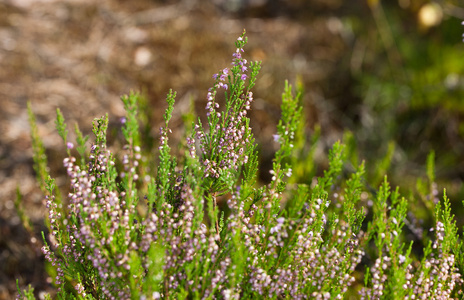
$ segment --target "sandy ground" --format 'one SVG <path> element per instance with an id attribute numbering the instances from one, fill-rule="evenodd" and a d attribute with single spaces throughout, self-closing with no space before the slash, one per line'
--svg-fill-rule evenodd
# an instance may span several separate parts
<path id="1" fill-rule="evenodd" d="M 65 148 L 54 128 L 55 110 L 60 107 L 72 130 L 76 122 L 84 133 L 91 134 L 91 120 L 108 112 L 111 126 L 117 127 L 119 118 L 125 114 L 119 97 L 132 91 L 144 91 L 151 105 L 149 114 L 154 139 L 158 133 L 164 106 L 164 98 L 170 87 L 178 93 L 176 108 L 173 124 L 180 124 L 180 114 L 188 109 L 189 101 L 193 98 L 197 104 L 197 112 L 201 114 L 207 89 L 212 83 L 211 75 L 230 63 L 235 40 L 245 28 L 249 39 L 245 55 L 252 60 L 262 60 L 263 67 L 255 89 L 256 102 L 253 109 L 252 120 L 258 143 L 270 143 L 279 114 L 279 104 L 285 78 L 295 83 L 296 75 L 300 76 L 306 88 L 304 99 L 309 124 L 320 123 L 329 139 L 337 133 L 337 123 L 329 113 L 335 109 L 330 99 L 338 97 L 349 82 L 349 77 L 336 71 L 348 62 L 347 47 L 350 37 L 337 15 L 342 8 L 342 1 L 277 1 L 275 6 L 264 1 L 248 1 L 248 6 L 234 7 L 242 1 L 151 1 L 145 0 L 127 1 L 105 0 L 5 0 L 0 3 L 0 299 L 13 299 L 17 278 L 21 287 L 32 283 L 38 294 L 51 288 L 43 266 L 43 259 L 36 243 L 30 243 L 31 238 L 22 227 L 14 208 L 17 186 L 23 198 L 23 205 L 36 226 L 36 233 L 44 230 L 42 196 L 35 182 L 32 166 L 32 152 L 26 105 L 30 100 L 49 159 L 51 171 L 62 186 L 67 182 L 60 167 Z"/>

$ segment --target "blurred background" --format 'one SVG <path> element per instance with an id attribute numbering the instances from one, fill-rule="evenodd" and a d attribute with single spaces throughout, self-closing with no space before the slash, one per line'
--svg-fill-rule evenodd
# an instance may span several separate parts
<path id="1" fill-rule="evenodd" d="M 207 90 L 213 82 L 212 75 L 230 64 L 236 38 L 246 29 L 249 40 L 244 56 L 250 60 L 261 60 L 263 65 L 254 91 L 255 99 L 251 116 L 253 131 L 260 146 L 261 166 L 270 164 L 275 146 L 271 139 L 280 115 L 280 102 L 285 80 L 293 84 L 300 83 L 304 89 L 303 98 L 308 142 L 319 129 L 321 136 L 315 152 L 316 173 L 321 173 L 326 166 L 325 154 L 334 142 L 348 136 L 357 161 L 366 160 L 368 172 L 376 182 L 376 165 L 386 157 L 391 158 L 388 176 L 393 186 L 398 185 L 408 191 L 415 188 L 416 177 L 425 177 L 425 159 L 431 150 L 435 151 L 438 189 L 446 188 L 455 208 L 459 224 L 464 225 L 462 203 L 464 196 L 464 51 L 463 34 L 464 6 L 462 1 L 382 0 L 163 0 L 0 0 L 0 299 L 13 299 L 18 278 L 21 287 L 31 284 L 39 294 L 52 289 L 44 268 L 40 250 L 22 226 L 13 206 L 18 186 L 28 216 L 33 220 L 37 234 L 44 229 L 43 197 L 35 181 L 32 165 L 32 152 L 26 102 L 31 102 L 49 158 L 50 168 L 60 186 L 66 185 L 62 164 L 65 148 L 54 128 L 56 108 L 61 108 L 71 132 L 77 123 L 85 134 L 91 134 L 92 119 L 110 113 L 110 146 L 118 137 L 119 120 L 124 114 L 120 96 L 133 90 L 142 92 L 145 99 L 146 137 L 155 143 L 165 105 L 164 99 L 170 88 L 178 92 L 172 127 L 182 127 L 182 115 L 188 112 L 192 100 L 198 115 L 203 115 Z M 263 172 L 260 179 L 265 182 L 269 176 Z"/>

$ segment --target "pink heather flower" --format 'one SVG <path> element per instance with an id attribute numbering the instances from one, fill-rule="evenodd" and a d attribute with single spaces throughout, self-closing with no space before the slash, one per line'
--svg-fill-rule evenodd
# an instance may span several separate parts
<path id="1" fill-rule="evenodd" d="M 241 76 L 241 80 L 245 81 L 247 79 L 247 75 L 246 74 L 242 74 Z"/>
<path id="2" fill-rule="evenodd" d="M 228 89 L 228 85 L 224 83 L 220 82 L 219 82 L 217 86 L 220 88 L 224 88 L 226 91 Z"/>
<path id="3" fill-rule="evenodd" d="M 120 123 L 123 124 L 125 124 L 127 120 L 126 117 L 121 117 L 120 119 Z"/>
<path id="4" fill-rule="evenodd" d="M 286 175 L 287 177 L 291 177 L 292 175 L 292 170 L 290 167 L 287 171 Z"/>
<path id="5" fill-rule="evenodd" d="M 67 149 L 73 149 L 74 147 L 73 143 L 69 142 L 67 142 Z"/>

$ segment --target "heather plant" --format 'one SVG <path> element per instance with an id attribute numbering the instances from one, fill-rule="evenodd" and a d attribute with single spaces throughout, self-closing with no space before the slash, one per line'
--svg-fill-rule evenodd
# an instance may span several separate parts
<path id="1" fill-rule="evenodd" d="M 258 182 L 258 154 L 248 116 L 253 104 L 253 89 L 260 67 L 260 62 L 248 62 L 243 55 L 247 39 L 244 32 L 237 40 L 231 66 L 218 72 L 207 95 L 205 125 L 199 119 L 186 127 L 185 142 L 180 144 L 178 154 L 174 155 L 169 140 L 171 134 L 170 123 L 175 102 L 175 92 L 169 92 L 157 151 L 145 149 L 139 127 L 138 107 L 139 95 L 134 93 L 121 98 L 127 113 L 122 128 L 125 145 L 119 159 L 107 146 L 108 115 L 94 120 L 93 128 L 94 139 L 90 148 L 86 148 L 89 138 L 75 128 L 78 157 L 73 156 L 74 145 L 68 138 L 64 117 L 58 109 L 56 127 L 68 152 L 63 164 L 69 178 L 70 192 L 63 198 L 48 171 L 44 148 L 40 140 L 31 107 L 29 107 L 36 175 L 45 196 L 49 232 L 44 234 L 42 251 L 50 265 L 49 272 L 57 289 L 56 299 L 340 299 L 357 295 L 363 299 L 433 298 L 442 299 L 460 296 L 462 261 L 461 241 L 445 194 L 442 202 L 438 201 L 433 182 L 433 155 L 429 163 L 430 197 L 426 198 L 434 211 L 434 237 L 423 237 L 424 247 L 422 255 L 413 252 L 413 243 L 407 239 L 404 226 L 408 220 L 408 200 L 396 189 L 392 191 L 386 178 L 377 190 L 367 182 L 364 162 L 356 165 L 353 172 L 347 173 L 345 167 L 353 157 L 344 144 L 337 142 L 329 152 L 327 170 L 320 176 L 307 181 L 306 174 L 313 174 L 312 148 L 307 154 L 304 150 L 301 99 L 301 87 L 295 93 L 287 82 L 282 97 L 282 113 L 274 139 L 279 147 L 273 160 L 270 183 Z M 18 288 L 18 299 L 34 299 L 32 288 L 22 291 Z M 28 222 L 18 203 L 23 222 Z M 316 132 L 312 142 L 319 140 Z"/>

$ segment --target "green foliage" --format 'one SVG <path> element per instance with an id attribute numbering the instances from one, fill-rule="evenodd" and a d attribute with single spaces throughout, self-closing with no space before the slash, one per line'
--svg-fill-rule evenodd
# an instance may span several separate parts
<path id="1" fill-rule="evenodd" d="M 413 184 L 414 178 L 423 172 L 424 158 L 431 150 L 435 151 L 437 169 L 441 171 L 446 170 L 446 175 L 439 176 L 438 181 L 447 180 L 450 186 L 455 184 L 448 180 L 451 174 L 459 173 L 463 153 L 457 149 L 457 141 L 461 140 L 463 135 L 463 103 L 464 87 L 461 75 L 464 70 L 464 64 L 461 58 L 463 49 L 461 19 L 447 12 L 449 8 L 462 9 L 462 1 L 436 1 L 418 0 L 409 2 L 395 1 L 368 1 L 371 5 L 371 16 L 365 17 L 366 10 L 359 10 L 357 16 L 353 15 L 343 20 L 347 29 L 352 30 L 356 41 L 350 57 L 359 58 L 356 67 L 351 66 L 354 82 L 353 86 L 357 99 L 355 106 L 360 109 L 350 110 L 348 119 L 354 120 L 359 116 L 359 121 L 350 127 L 359 141 L 358 150 L 370 161 L 378 161 L 385 153 L 387 141 L 395 144 L 395 158 L 389 171 L 389 177 L 393 184 L 409 189 Z M 464 185 L 460 184 L 447 191 L 454 198 L 462 198 Z M 437 17 L 436 24 L 423 24 L 424 19 L 431 15 Z M 376 174 L 377 163 L 368 165 L 367 172 Z M 379 184 L 386 173 L 379 174 L 373 185 Z M 455 128 L 456 132 L 450 133 L 450 128 Z M 340 98 L 340 103 L 345 102 L 345 98 Z M 459 207 L 459 214 L 464 211 Z"/>
<path id="2" fill-rule="evenodd" d="M 32 286 L 30 284 L 27 289 L 23 291 L 20 290 L 18 280 L 17 281 L 17 286 L 18 294 L 18 298 L 23 299 L 31 300 L 35 299 L 34 293 L 34 288 L 30 287 Z"/>
<path id="3" fill-rule="evenodd" d="M 261 63 L 248 63 L 241 55 L 247 40 L 244 34 L 238 38 L 231 69 L 221 70 L 207 96 L 206 124 L 197 123 L 191 126 L 192 118 L 187 118 L 185 141 L 174 155 L 169 144 L 170 126 L 176 95 L 172 90 L 167 94 L 167 104 L 157 152 L 147 148 L 145 153 L 154 153 L 158 165 L 149 168 L 140 164 L 142 143 L 138 118 L 139 94 L 121 97 L 128 115 L 122 129 L 126 144 L 120 166 L 106 145 L 108 115 L 93 121 L 95 143 L 86 155 L 87 138 L 76 127 L 78 150 L 82 160 L 78 163 L 69 150 L 64 165 L 70 179 L 70 192 L 63 206 L 53 180 L 46 171 L 46 159 L 30 107 L 35 168 L 46 198 L 51 239 L 45 239 L 42 250 L 51 266 L 49 272 L 58 290 L 56 299 L 294 299 L 306 297 L 317 299 L 341 299 L 358 292 L 363 299 L 398 299 L 416 295 L 439 298 L 455 296 L 461 284 L 459 269 L 463 265 L 462 244 L 446 193 L 442 203 L 433 201 L 435 196 L 434 153 L 430 154 L 427 163 L 428 190 L 419 189 L 429 195 L 423 199 L 433 206 L 435 237 L 412 241 L 405 227 L 414 213 L 408 206 L 416 201 L 401 196 L 399 188 L 392 189 L 385 175 L 391 162 L 394 149 L 392 142 L 385 158 L 379 162 L 358 163 L 355 140 L 348 132 L 345 136 L 348 146 L 336 141 L 328 155 L 328 169 L 316 180 L 304 178 L 304 174 L 314 174 L 313 153 L 321 131 L 316 129 L 309 149 L 305 147 L 300 87 L 295 95 L 287 81 L 282 98 L 282 114 L 275 137 L 280 146 L 273 160 L 271 183 L 263 185 L 257 180 L 258 156 L 247 114 L 253 101 L 253 88 Z M 63 117 L 58 109 L 56 124 L 60 135 L 67 144 L 67 132 Z M 366 166 L 370 163 L 376 164 L 376 173 L 368 179 Z M 225 93 L 225 102 L 223 111 L 216 99 L 217 93 Z M 34 299 L 30 289 L 19 294 L 21 299 Z M 296 176 L 292 176 L 292 170 L 298 170 Z"/>
<path id="4" fill-rule="evenodd" d="M 28 101 L 28 110 L 29 122 L 31 129 L 31 135 L 33 155 L 34 166 L 34 170 L 36 174 L 37 181 L 43 193 L 47 192 L 46 191 L 45 186 L 45 181 L 49 174 L 47 164 L 48 164 L 44 146 L 39 134 L 35 116 L 32 111 L 31 103 Z"/>
<path id="5" fill-rule="evenodd" d="M 58 107 L 56 111 L 57 117 L 55 123 L 58 133 L 63 140 L 65 144 L 67 144 L 67 140 L 68 130 L 67 130 L 65 121 L 64 117 L 59 108 Z M 69 146 L 67 150 L 68 152 L 68 156 L 70 155 L 70 151 Z"/>
<path id="6" fill-rule="evenodd" d="M 33 234 L 33 230 L 32 223 L 29 217 L 26 215 L 22 206 L 22 196 L 19 187 L 17 187 L 16 192 L 16 196 L 14 204 L 15 206 L 16 211 L 21 221 L 21 223 L 28 233 L 32 235 Z"/>
<path id="7" fill-rule="evenodd" d="M 121 97 L 122 102 L 123 100 L 124 107 L 127 113 L 127 115 L 122 131 L 127 143 L 132 146 L 139 146 L 140 142 L 139 125 L 137 117 L 138 111 L 137 106 L 137 102 L 141 95 L 131 92 L 129 96 L 125 96 Z"/>
<path id="8" fill-rule="evenodd" d="M 77 124 L 76 123 L 75 128 L 76 138 L 77 146 L 76 148 L 81 158 L 81 166 L 82 168 L 85 164 L 85 159 L 87 147 L 86 144 L 89 138 L 89 136 L 84 136 L 80 130 Z"/>

